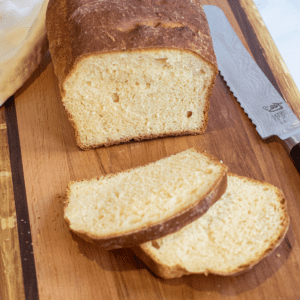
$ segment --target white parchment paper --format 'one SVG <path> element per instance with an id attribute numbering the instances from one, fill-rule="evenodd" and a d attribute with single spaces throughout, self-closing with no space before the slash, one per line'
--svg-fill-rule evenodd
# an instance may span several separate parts
<path id="1" fill-rule="evenodd" d="M 48 47 L 47 42 L 45 26 L 45 19 L 48 0 L 0 0 L 0 106 L 23 85 L 40 63 Z"/>

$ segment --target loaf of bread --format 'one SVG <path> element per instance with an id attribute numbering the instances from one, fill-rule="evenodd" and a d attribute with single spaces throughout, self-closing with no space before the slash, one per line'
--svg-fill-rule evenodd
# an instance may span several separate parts
<path id="1" fill-rule="evenodd" d="M 289 221 L 285 199 L 281 191 L 272 185 L 235 175 L 229 173 L 227 190 L 219 200 L 200 218 L 175 233 L 156 240 L 145 243 L 139 247 L 133 248 L 136 253 L 154 273 L 164 278 L 171 278 L 180 277 L 186 274 L 202 273 L 206 274 L 210 273 L 222 275 L 233 275 L 251 268 L 274 250 L 282 241 L 288 229 Z"/>
<path id="2" fill-rule="evenodd" d="M 218 70 L 206 16 L 199 0 L 102 0 L 98 1 L 86 0 L 50 0 L 47 11 L 46 24 L 50 50 L 59 84 L 62 100 L 74 129 L 78 146 L 83 149 L 112 145 L 133 140 L 140 140 L 166 136 L 204 133 L 208 120 L 209 100 Z"/>
<path id="3" fill-rule="evenodd" d="M 116 174 L 101 177 L 86 181 L 71 182 L 68 187 L 67 196 L 64 213 L 65 218 L 71 230 L 87 241 L 95 242 L 103 248 L 108 249 L 133 246 L 158 238 L 177 231 L 186 225 L 203 215 L 212 204 L 216 202 L 225 191 L 227 184 L 227 167 L 215 158 L 194 148 L 187 150 L 147 165 Z"/>

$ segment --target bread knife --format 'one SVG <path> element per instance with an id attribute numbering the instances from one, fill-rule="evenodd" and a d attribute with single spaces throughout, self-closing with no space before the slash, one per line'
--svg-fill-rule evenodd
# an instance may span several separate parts
<path id="1" fill-rule="evenodd" d="M 295 166 L 300 174 L 300 121 L 296 116 L 259 67 L 242 43 L 221 9 L 215 6 L 208 5 L 203 6 L 208 21 L 218 65 L 220 73 L 249 118 L 256 127 L 256 129 L 262 139 L 267 139 L 271 137 L 278 137 L 285 147 L 293 161 Z"/>

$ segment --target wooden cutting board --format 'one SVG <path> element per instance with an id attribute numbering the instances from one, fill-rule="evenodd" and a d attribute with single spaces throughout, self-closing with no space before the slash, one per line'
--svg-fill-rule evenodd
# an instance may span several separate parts
<path id="1" fill-rule="evenodd" d="M 103 299 L 282 299 L 300 299 L 300 247 L 300 177 L 282 145 L 276 142 L 264 143 L 256 132 L 255 128 L 237 102 L 221 77 L 217 77 L 211 100 L 208 127 L 204 135 L 168 138 L 132 143 L 86 151 L 79 150 L 75 143 L 74 134 L 60 99 L 57 80 L 54 74 L 50 56 L 46 55 L 40 67 L 19 91 L 0 110 L 0 202 L 1 225 L 0 238 L 0 288 L 1 300 L 14 299 L 72 300 Z M 231 172 L 266 181 L 282 189 L 287 200 L 291 223 L 287 236 L 279 248 L 247 273 L 230 277 L 194 275 L 172 280 L 163 280 L 154 276 L 133 254 L 130 249 L 121 249 L 107 252 L 72 235 L 63 219 L 63 201 L 67 184 L 71 180 L 86 179 L 103 174 L 120 171 L 148 163 L 196 145 L 216 156 L 229 166 Z M 223 10 L 242 41 L 257 62 L 297 115 L 300 115 L 300 95 L 255 6 L 251 0 L 230 1 L 222 0 L 209 0 L 202 3 L 217 5 Z"/>

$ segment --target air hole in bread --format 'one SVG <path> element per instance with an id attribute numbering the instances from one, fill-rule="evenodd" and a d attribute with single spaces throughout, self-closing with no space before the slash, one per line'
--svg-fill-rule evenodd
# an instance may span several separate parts
<path id="1" fill-rule="evenodd" d="M 151 84 L 147 82 L 146 85 L 147 88 L 150 88 Z"/>
<path id="2" fill-rule="evenodd" d="M 119 95 L 117 93 L 113 93 L 112 96 L 113 103 L 114 102 L 119 102 Z"/>
<path id="3" fill-rule="evenodd" d="M 157 28 L 162 25 L 161 24 L 160 22 L 159 22 L 153 27 Z"/>
<path id="4" fill-rule="evenodd" d="M 190 118 L 192 115 L 192 111 L 188 111 L 187 114 L 187 118 Z"/>
<path id="5" fill-rule="evenodd" d="M 90 86 L 92 85 L 91 81 L 86 81 L 86 83 L 89 87 Z"/>
<path id="6" fill-rule="evenodd" d="M 158 58 L 160 59 L 155 59 L 156 61 L 162 64 L 166 64 L 167 62 L 167 58 Z"/>
<path id="7" fill-rule="evenodd" d="M 160 247 L 160 246 L 157 241 L 153 240 L 155 241 L 151 241 L 151 244 L 154 248 L 159 249 Z"/>

